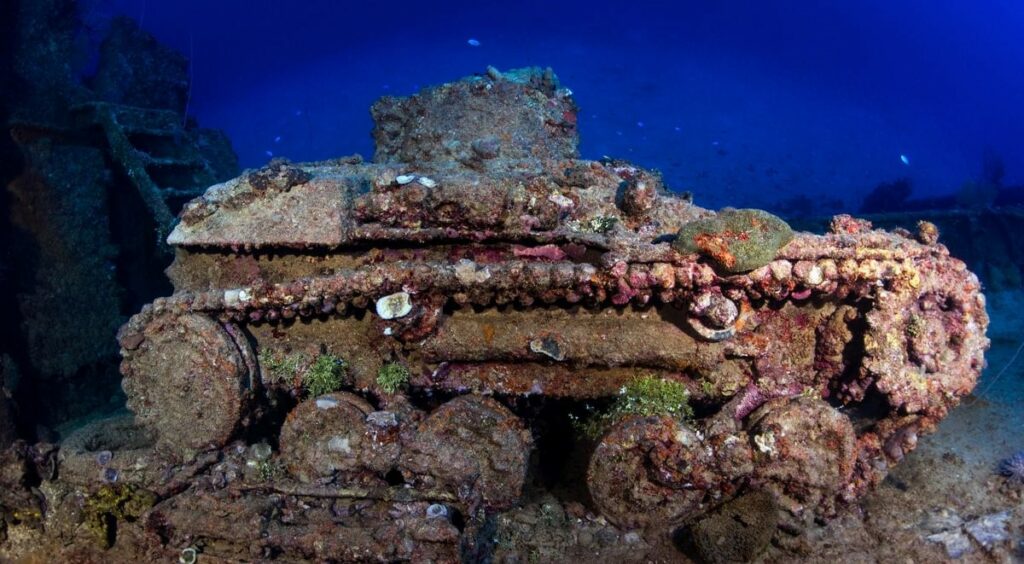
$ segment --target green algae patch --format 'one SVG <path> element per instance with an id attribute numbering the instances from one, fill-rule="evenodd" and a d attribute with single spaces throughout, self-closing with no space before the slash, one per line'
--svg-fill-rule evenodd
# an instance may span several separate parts
<path id="1" fill-rule="evenodd" d="M 689 393 L 683 383 L 649 376 L 645 376 L 634 380 L 625 386 L 618 398 L 607 415 L 616 420 L 623 419 L 628 416 L 658 416 L 667 415 L 682 420 L 692 417 L 693 413 L 688 403 Z"/>
<path id="2" fill-rule="evenodd" d="M 257 356 L 266 383 L 298 386 L 299 382 L 309 397 L 315 397 L 341 389 L 347 382 L 347 363 L 338 356 L 324 352 L 315 356 L 299 352 L 287 354 L 276 353 L 268 349 L 262 349 Z"/>
<path id="3" fill-rule="evenodd" d="M 713 217 L 689 222 L 681 228 L 673 245 L 676 250 L 686 254 L 696 253 L 709 258 L 718 269 L 729 273 L 746 272 L 764 266 L 774 259 L 778 251 L 793 238 L 793 232 L 789 225 L 780 218 L 763 210 L 751 209 L 725 209 Z"/>
<path id="4" fill-rule="evenodd" d="M 692 418 L 694 412 L 689 404 L 690 394 L 683 383 L 650 376 L 642 376 L 628 383 L 620 390 L 620 394 L 607 410 L 595 414 L 585 420 L 575 422 L 577 429 L 585 436 L 592 439 L 597 439 L 611 426 L 629 417 L 667 416 L 683 421 Z"/>
<path id="5" fill-rule="evenodd" d="M 315 360 L 308 370 L 303 376 L 302 380 L 303 386 L 310 397 L 318 397 L 324 394 L 336 391 L 343 386 L 346 374 L 346 363 L 335 355 L 327 354 L 320 354 Z"/>
<path id="6" fill-rule="evenodd" d="M 388 394 L 393 394 L 396 392 L 409 381 L 409 370 L 401 364 L 392 362 L 382 366 L 378 372 L 377 383 L 384 392 Z"/>
<path id="7" fill-rule="evenodd" d="M 273 383 L 287 383 L 295 379 L 298 373 L 307 362 L 305 356 L 299 353 L 291 354 L 276 354 L 268 349 L 261 349 L 258 354 L 258 361 L 265 379 L 265 381 Z"/>
<path id="8" fill-rule="evenodd" d="M 83 514 L 85 527 L 103 548 L 110 548 L 116 541 L 117 521 L 134 521 L 141 517 L 144 512 L 157 503 L 157 496 L 148 490 L 141 489 L 129 484 L 120 485 L 105 485 L 85 500 Z"/>

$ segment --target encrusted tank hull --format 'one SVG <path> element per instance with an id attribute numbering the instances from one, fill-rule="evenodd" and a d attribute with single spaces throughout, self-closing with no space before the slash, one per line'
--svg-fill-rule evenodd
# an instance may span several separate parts
<path id="1" fill-rule="evenodd" d="M 575 159 L 575 107 L 550 74 L 493 72 L 403 100 L 385 100 L 378 108 L 378 163 L 355 158 L 304 165 L 277 163 L 215 187 L 187 206 L 169 241 L 178 251 L 169 275 L 177 291 L 145 307 L 119 332 L 128 405 L 156 442 L 147 452 L 165 469 L 161 477 L 118 466 L 122 480 L 156 492 L 161 501 L 146 515 L 151 547 L 200 547 L 210 555 L 353 559 L 456 558 L 472 554 L 480 527 L 492 515 L 515 505 L 531 472 L 536 405 L 607 405 L 640 380 L 668 383 L 686 397 L 676 410 L 621 412 L 583 443 L 590 459 L 578 478 L 586 480 L 594 509 L 623 529 L 669 530 L 749 491 L 768 492 L 781 510 L 796 518 L 827 517 L 871 488 L 972 389 L 985 361 L 987 315 L 977 279 L 942 246 L 928 223 L 917 234 L 881 231 L 848 216 L 836 216 L 828 234 L 793 233 L 777 218 L 751 209 L 711 212 L 665 190 L 656 174 L 619 162 Z M 343 536 L 322 535 L 315 523 L 344 523 Z M 229 517 L 214 523 L 197 516 L 210 513 Z M 237 526 L 261 516 L 261 527 Z"/>
<path id="2" fill-rule="evenodd" d="M 982 365 L 987 320 L 976 278 L 938 244 L 923 244 L 905 235 L 877 231 L 843 216 L 827 235 L 798 234 L 767 264 L 744 274 L 719 273 L 703 256 L 681 254 L 652 234 L 549 232 L 504 243 L 497 234 L 473 242 L 468 234 L 446 234 L 437 240 L 397 244 L 405 233 L 421 238 L 424 228 L 391 228 L 386 248 L 339 253 L 313 248 L 283 256 L 257 249 L 241 255 L 197 247 L 181 251 L 171 274 L 182 290 L 138 314 L 121 333 L 127 389 L 133 409 L 156 430 L 169 450 L 182 454 L 227 444 L 268 393 L 301 394 L 302 369 L 290 382 L 272 381 L 256 359 L 302 354 L 308 360 L 325 351 L 347 362 L 348 387 L 413 425 L 423 417 L 404 396 L 383 392 L 376 380 L 383 366 L 397 362 L 409 372 L 408 391 L 440 397 L 469 393 L 511 399 L 534 395 L 582 400 L 613 396 L 641 374 L 682 383 L 701 417 L 683 423 L 658 418 L 610 433 L 598 444 L 588 476 L 595 503 L 610 520 L 626 527 L 672 524 L 693 516 L 752 484 L 772 489 L 800 506 L 831 513 L 836 501 L 852 501 L 884 476 L 888 465 L 896 462 L 972 388 Z M 611 211 L 619 178 L 611 165 L 565 160 L 552 169 L 586 169 L 609 181 L 582 189 L 596 202 L 603 187 L 606 209 Z M 378 165 L 297 166 L 307 176 L 306 191 L 337 184 L 319 178 L 380 173 Z M 523 478 L 528 439 L 494 443 L 523 452 L 503 478 L 498 509 L 513 503 Z M 197 335 L 204 358 L 168 366 L 161 338 L 170 331 L 177 346 Z M 370 465 L 379 479 L 396 469 L 415 483 L 417 473 L 402 465 L 401 452 L 416 440 L 406 437 L 385 464 Z M 206 391 L 202 397 L 179 392 L 200 377 L 231 386 L 228 398 L 206 380 L 195 384 Z M 678 217 L 691 218 L 708 214 L 663 194 Z M 622 467 L 601 462 L 625 449 L 643 459 Z M 198 321 L 221 329 L 216 342 L 188 326 Z M 379 310 L 388 299 L 403 302 L 397 316 Z M 379 195 L 371 192 L 338 205 L 343 209 Z M 724 319 L 699 311 L 723 303 Z M 212 429 L 201 434 L 195 423 L 200 416 Z M 648 476 L 674 474 L 662 484 Z M 376 456 L 366 451 L 355 458 L 370 461 Z M 470 199 L 477 186 L 468 185 L 463 196 Z M 668 217 L 657 223 L 677 230 Z M 162 395 L 151 379 L 168 388 Z"/>

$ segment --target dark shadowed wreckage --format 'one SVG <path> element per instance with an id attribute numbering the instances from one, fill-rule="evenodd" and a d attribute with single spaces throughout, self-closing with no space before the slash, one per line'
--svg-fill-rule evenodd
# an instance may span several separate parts
<path id="1" fill-rule="evenodd" d="M 588 457 L 573 479 L 586 482 L 590 510 L 621 530 L 656 536 L 722 511 L 728 504 L 758 499 L 791 523 L 828 518 L 871 488 L 973 388 L 983 364 L 987 315 L 977 279 L 939 243 L 933 226 L 922 222 L 917 233 L 874 230 L 867 221 L 837 215 L 827 234 L 794 233 L 778 218 L 756 210 L 707 211 L 664 189 L 658 175 L 620 161 L 578 159 L 575 104 L 549 71 L 489 72 L 403 98 L 384 98 L 373 107 L 377 153 L 372 164 L 353 157 L 312 164 L 276 163 L 212 187 L 185 207 L 169 239 L 177 255 L 168 273 L 176 292 L 147 306 L 121 329 L 122 369 L 131 417 L 95 422 L 55 446 L 17 444 L 2 461 L 4 523 L 0 555 L 60 554 L 69 559 L 292 560 L 467 560 L 488 558 L 493 517 L 514 506 L 537 469 L 536 416 L 543 406 L 612 405 L 637 389 L 682 392 L 675 409 L 590 419 L 603 424 L 591 440 L 579 436 Z"/>

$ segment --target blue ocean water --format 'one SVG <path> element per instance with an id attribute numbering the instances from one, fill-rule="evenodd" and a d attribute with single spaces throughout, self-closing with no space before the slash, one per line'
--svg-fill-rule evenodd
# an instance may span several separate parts
<path id="1" fill-rule="evenodd" d="M 551 66 L 579 101 L 583 157 L 615 156 L 662 170 L 671 189 L 692 191 L 702 206 L 747 205 L 775 208 L 800 205 L 799 195 L 810 198 L 817 211 L 855 209 L 876 184 L 909 177 L 915 198 L 955 193 L 965 181 L 980 177 L 985 151 L 1005 162 L 1004 185 L 1024 184 L 1024 72 L 1024 44 L 1016 38 L 1024 28 L 1024 6 L 1007 0 L 954 1 L 772 2 L 521 2 L 395 2 L 386 4 L 312 0 L 290 3 L 268 0 L 220 1 L 95 0 L 91 14 L 98 20 L 121 13 L 137 19 L 144 29 L 191 58 L 194 84 L 190 110 L 203 125 L 227 130 L 244 167 L 257 167 L 277 155 L 301 162 L 353 153 L 372 155 L 368 106 L 381 95 L 401 95 L 494 67 Z"/>

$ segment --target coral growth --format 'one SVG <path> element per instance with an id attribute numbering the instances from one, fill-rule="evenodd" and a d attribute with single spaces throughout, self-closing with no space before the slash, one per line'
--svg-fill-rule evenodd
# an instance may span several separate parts
<path id="1" fill-rule="evenodd" d="M 690 222 L 682 227 L 673 246 L 681 253 L 697 253 L 705 256 L 725 272 L 746 272 L 764 265 L 774 259 L 777 251 L 793 238 L 793 230 L 781 219 L 763 210 L 742 209 L 738 210 L 726 209 L 714 217 Z"/>

